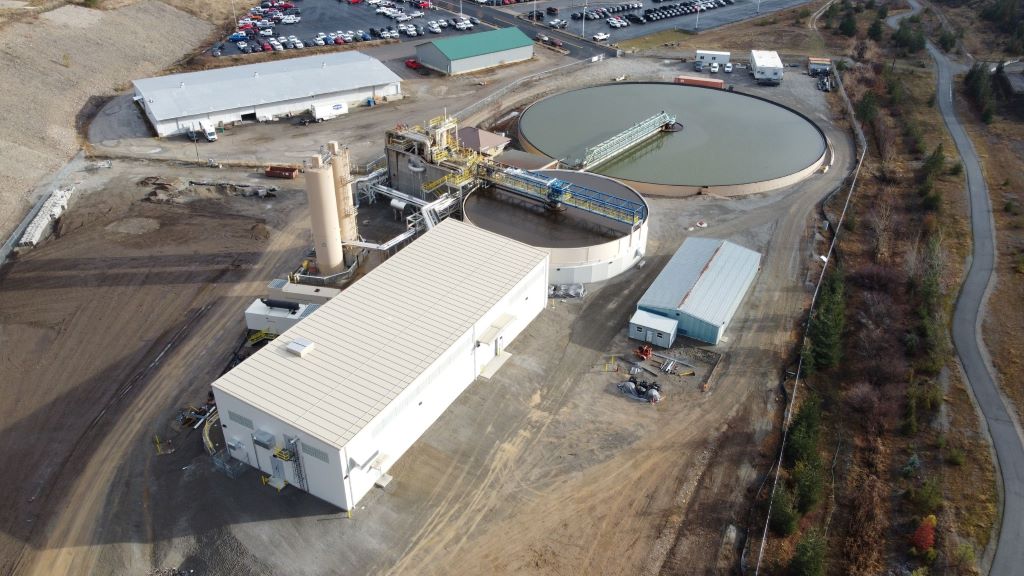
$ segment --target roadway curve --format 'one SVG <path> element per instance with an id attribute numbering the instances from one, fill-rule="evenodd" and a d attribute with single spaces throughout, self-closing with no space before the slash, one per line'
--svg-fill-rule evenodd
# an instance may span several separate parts
<path id="1" fill-rule="evenodd" d="M 1019 574 L 1024 562 L 1024 480 L 1024 444 L 1021 433 L 996 382 L 995 372 L 983 342 L 981 322 L 994 271 L 995 259 L 995 240 L 991 205 L 980 162 L 972 142 L 957 117 L 954 106 L 952 80 L 955 65 L 929 41 L 927 48 L 936 64 L 939 109 L 956 146 L 966 172 L 973 243 L 970 265 L 955 307 L 952 329 L 953 340 L 966 376 L 986 422 L 996 454 L 1003 487 L 1002 518 L 1000 531 L 990 572 L 991 576 L 1011 576 Z M 921 10 L 921 5 L 915 0 L 908 0 L 913 11 L 889 18 L 888 25 L 896 28 L 900 19 Z"/>

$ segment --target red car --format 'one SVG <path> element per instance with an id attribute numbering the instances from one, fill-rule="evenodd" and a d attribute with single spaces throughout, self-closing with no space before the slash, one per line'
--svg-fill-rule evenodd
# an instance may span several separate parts
<path id="1" fill-rule="evenodd" d="M 287 2 L 281 2 L 276 5 L 276 7 L 280 10 L 285 10 L 290 9 L 295 7 L 294 4 Z"/>
<path id="2" fill-rule="evenodd" d="M 262 50 L 266 52 L 273 51 L 273 47 L 267 42 L 263 42 L 261 46 Z"/>
<path id="3" fill-rule="evenodd" d="M 348 0 L 348 3 L 351 4 L 357 4 L 363 1 L 361 0 Z"/>
<path id="4" fill-rule="evenodd" d="M 345 43 L 344 39 L 341 37 L 339 36 L 334 38 L 334 44 L 339 45 L 341 45 Z"/>
<path id="5" fill-rule="evenodd" d="M 405 62 L 405 66 L 411 69 L 415 70 L 419 69 L 424 66 L 415 59 L 407 59 Z"/>

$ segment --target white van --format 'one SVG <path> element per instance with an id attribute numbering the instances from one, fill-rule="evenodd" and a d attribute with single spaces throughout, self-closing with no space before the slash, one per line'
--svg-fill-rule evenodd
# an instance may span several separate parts
<path id="1" fill-rule="evenodd" d="M 199 126 L 199 132 L 205 137 L 208 142 L 216 141 L 218 138 L 215 128 L 210 120 L 204 119 L 199 121 L 198 128 Z"/>

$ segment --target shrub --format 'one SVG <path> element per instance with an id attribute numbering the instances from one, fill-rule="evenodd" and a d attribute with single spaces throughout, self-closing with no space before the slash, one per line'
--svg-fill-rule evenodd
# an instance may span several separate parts
<path id="1" fill-rule="evenodd" d="M 869 124 L 874 120 L 878 113 L 878 107 L 877 98 L 873 92 L 867 91 L 856 105 L 855 112 L 857 117 L 863 124 Z"/>
<path id="2" fill-rule="evenodd" d="M 915 453 L 910 457 L 905 465 L 901 469 L 901 474 L 905 477 L 909 478 L 916 475 L 921 467 L 920 457 Z"/>
<path id="3" fill-rule="evenodd" d="M 883 29 L 882 20 L 876 18 L 869 27 L 867 33 L 869 38 L 879 43 L 883 38 L 884 31 Z"/>
<path id="4" fill-rule="evenodd" d="M 824 483 L 822 475 L 822 464 L 819 455 L 815 452 L 804 459 L 799 461 L 794 468 L 792 478 L 796 495 L 796 506 L 801 514 L 805 514 L 814 508 L 820 502 L 824 489 Z"/>
<path id="5" fill-rule="evenodd" d="M 955 565 L 961 568 L 970 568 L 974 566 L 975 562 L 975 554 L 973 546 L 967 542 L 962 542 L 957 547 L 953 556 L 953 560 Z"/>
<path id="6" fill-rule="evenodd" d="M 965 461 L 965 454 L 961 449 L 957 448 L 953 448 L 949 450 L 946 456 L 946 462 L 951 465 L 956 466 L 962 466 Z"/>
<path id="7" fill-rule="evenodd" d="M 845 283 L 842 272 L 834 268 L 826 277 L 821 290 L 815 311 L 812 316 L 808 332 L 810 343 L 810 356 L 807 360 L 813 363 L 815 369 L 822 370 L 838 367 L 841 359 L 842 337 L 845 326 Z"/>
<path id="8" fill-rule="evenodd" d="M 896 47 L 910 53 L 915 53 L 924 49 L 926 44 L 926 39 L 922 28 L 916 23 L 920 22 L 912 17 L 901 21 L 899 27 L 892 37 L 892 40 Z"/>
<path id="9" fill-rule="evenodd" d="M 857 24 L 855 15 L 852 10 L 848 10 L 843 14 L 838 27 L 839 32 L 845 36 L 850 37 L 856 36 L 857 32 Z"/>
<path id="10" fill-rule="evenodd" d="M 785 487 L 781 487 L 775 497 L 772 507 L 769 522 L 770 529 L 776 534 L 784 537 L 793 534 L 796 530 L 799 518 L 793 506 L 793 499 L 789 491 Z"/>
<path id="11" fill-rule="evenodd" d="M 930 515 L 922 519 L 911 538 L 911 544 L 916 554 L 922 554 L 934 548 L 935 544 L 935 531 L 937 523 L 937 519 L 934 515 Z"/>
<path id="12" fill-rule="evenodd" d="M 929 515 L 939 511 L 942 506 L 942 496 L 938 484 L 935 480 L 927 480 L 919 487 L 911 487 L 907 492 L 907 498 L 914 512 L 921 515 Z"/>
<path id="13" fill-rule="evenodd" d="M 948 174 L 955 176 L 959 175 L 963 172 L 963 167 L 960 162 L 956 162 L 950 166 L 949 171 L 948 169 Z"/>
<path id="14" fill-rule="evenodd" d="M 943 29 L 938 39 L 938 44 L 945 52 L 949 52 L 955 48 L 957 38 L 955 34 L 949 30 Z"/>
<path id="15" fill-rule="evenodd" d="M 820 401 L 817 396 L 812 394 L 805 399 L 798 412 L 793 418 L 787 436 L 787 441 L 784 454 L 787 465 L 794 466 L 798 461 L 805 460 L 812 455 L 816 455 L 820 431 L 820 422 L 821 414 Z"/>
<path id="16" fill-rule="evenodd" d="M 795 553 L 789 565 L 789 573 L 794 576 L 823 576 L 825 572 L 826 542 L 815 530 L 805 536 L 796 547 Z"/>
<path id="17" fill-rule="evenodd" d="M 878 6 L 877 11 L 878 19 L 883 20 L 887 18 L 888 14 L 888 5 L 883 4 Z"/>

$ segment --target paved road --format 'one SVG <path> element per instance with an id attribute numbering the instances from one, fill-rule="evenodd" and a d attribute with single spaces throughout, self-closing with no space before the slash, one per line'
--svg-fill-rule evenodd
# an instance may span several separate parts
<path id="1" fill-rule="evenodd" d="M 1024 566 L 1024 447 L 1020 431 L 1012 419 L 1005 400 L 995 381 L 994 372 L 983 343 L 981 326 L 984 305 L 994 271 L 995 245 L 991 204 L 978 156 L 969 137 L 957 118 L 952 99 L 952 79 L 955 65 L 929 41 L 928 50 L 936 63 L 939 109 L 955 143 L 966 171 L 973 242 L 971 263 L 954 311 L 952 332 L 955 345 L 968 380 L 986 421 L 996 453 L 1003 484 L 1003 504 L 1001 528 L 990 574 L 994 576 L 1008 576 L 1019 575 Z M 915 13 L 922 7 L 914 0 L 908 0 Z M 898 25 L 899 18 L 908 15 L 904 14 L 889 20 L 891 26 Z"/>

